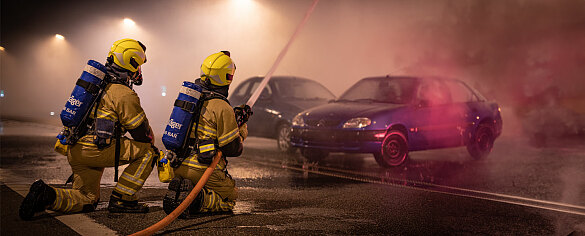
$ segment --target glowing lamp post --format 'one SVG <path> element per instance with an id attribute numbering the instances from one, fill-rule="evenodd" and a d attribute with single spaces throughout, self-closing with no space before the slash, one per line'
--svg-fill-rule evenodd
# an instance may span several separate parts
<path id="1" fill-rule="evenodd" d="M 132 19 L 128 18 L 124 18 L 123 22 L 125 26 L 127 26 L 131 27 L 136 25 L 136 24 Z"/>
<path id="2" fill-rule="evenodd" d="M 63 35 L 59 34 L 55 34 L 55 38 L 59 40 L 64 40 L 65 38 Z"/>

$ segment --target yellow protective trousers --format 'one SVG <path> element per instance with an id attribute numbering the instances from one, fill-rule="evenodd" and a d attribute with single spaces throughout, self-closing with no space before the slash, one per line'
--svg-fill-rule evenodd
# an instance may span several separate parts
<path id="1" fill-rule="evenodd" d="M 84 210 L 84 206 L 94 204 L 99 200 L 100 192 L 100 181 L 105 167 L 111 167 L 115 166 L 115 140 L 112 140 L 112 144 L 105 148 L 100 150 L 93 143 L 80 140 L 78 143 L 70 147 L 67 155 L 74 177 L 72 189 L 67 189 L 55 188 L 56 194 L 56 199 L 53 205 L 49 207 L 52 210 L 68 213 L 79 212 Z M 114 190 L 120 193 L 128 195 L 131 198 L 136 198 L 135 193 L 141 189 L 146 179 L 150 174 L 153 168 L 153 164 L 154 153 L 150 143 L 142 143 L 123 137 L 122 136 L 120 148 L 120 165 L 129 164 L 122 173 L 116 185 Z"/>
<path id="2" fill-rule="evenodd" d="M 200 212 L 222 212 L 231 211 L 235 205 L 238 194 L 237 188 L 235 186 L 235 181 L 223 170 L 215 169 L 212 173 L 207 183 L 201 191 L 203 194 L 203 203 Z M 186 179 L 190 179 L 195 186 L 205 171 L 205 168 L 197 168 L 185 165 L 182 165 L 174 170 L 174 175 Z"/>

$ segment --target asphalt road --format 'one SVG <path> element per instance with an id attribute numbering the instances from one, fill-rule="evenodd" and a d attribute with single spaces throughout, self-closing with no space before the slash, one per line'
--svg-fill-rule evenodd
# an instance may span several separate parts
<path id="1" fill-rule="evenodd" d="M 320 163 L 305 163 L 299 154 L 284 155 L 277 152 L 274 140 L 250 137 L 247 141 L 243 157 L 230 158 L 229 169 L 241 191 L 233 215 L 207 215 L 188 220 L 179 219 L 158 233 L 168 235 L 210 234 L 215 235 L 355 235 L 359 234 L 414 235 L 570 235 L 585 235 L 585 143 L 569 140 L 543 148 L 536 148 L 526 145 L 524 141 L 506 137 L 498 140 L 493 153 L 485 160 L 473 161 L 468 157 L 464 148 L 456 148 L 412 153 L 410 161 L 404 167 L 389 169 L 379 168 L 370 155 L 333 154 Z M 56 155 L 51 149 L 55 138 L 48 136 L 24 136 L 2 135 L 0 139 L 1 169 L 1 235 L 59 235 L 130 234 L 150 226 L 165 216 L 161 208 L 161 200 L 165 193 L 166 184 L 159 183 L 154 171 L 139 196 L 152 207 L 149 214 L 111 214 L 105 209 L 113 184 L 113 169 L 106 170 L 102 179 L 101 201 L 96 212 L 68 215 L 51 212 L 39 214 L 34 221 L 21 221 L 17 215 L 17 209 L 33 179 L 42 178 L 54 186 L 62 186 L 70 171 L 65 157 Z"/>

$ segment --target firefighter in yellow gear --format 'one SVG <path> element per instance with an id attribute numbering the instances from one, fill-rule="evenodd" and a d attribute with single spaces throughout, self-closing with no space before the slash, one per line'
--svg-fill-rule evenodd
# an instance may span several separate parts
<path id="1" fill-rule="evenodd" d="M 141 65 L 146 62 L 145 47 L 141 42 L 131 39 L 123 39 L 115 42 L 111 48 L 106 63 L 107 73 L 105 79 L 108 83 L 100 100 L 91 110 L 90 116 L 94 121 L 93 127 L 73 145 L 67 147 L 67 157 L 73 173 L 73 185 L 72 189 L 54 188 L 39 180 L 33 183 L 28 194 L 20 207 L 19 216 L 26 221 L 32 219 L 34 213 L 49 209 L 65 213 L 86 212 L 95 210 L 100 197 L 100 183 L 104 168 L 116 166 L 116 155 L 119 159 L 119 165 L 128 164 L 121 175 L 110 197 L 108 208 L 110 212 L 144 213 L 149 211 L 147 204 L 139 203 L 135 193 L 140 190 L 153 168 L 153 162 L 158 154 L 155 150 L 154 143 L 154 136 L 138 97 L 132 86 L 142 84 Z M 123 136 L 127 131 L 131 135 L 132 139 Z"/>
<path id="2" fill-rule="evenodd" d="M 228 162 L 225 157 L 235 157 L 241 155 L 243 148 L 243 141 L 248 133 L 246 124 L 238 125 L 234 111 L 227 100 L 229 86 L 232 81 L 236 67 L 227 50 L 211 55 L 205 59 L 201 67 L 201 78 L 194 81 L 204 89 L 213 92 L 212 99 L 205 99 L 201 110 L 198 125 L 194 124 L 190 136 L 192 138 L 198 137 L 199 151 L 193 153 L 183 161 L 181 165 L 173 170 L 175 177 L 169 184 L 167 193 L 163 200 L 163 209 L 168 215 L 184 200 L 209 166 L 215 155 L 205 153 L 214 153 L 218 148 L 223 155 L 208 181 L 192 203 L 179 217 L 184 218 L 201 213 L 231 212 L 235 205 L 238 194 L 235 182 L 228 173 L 227 168 Z"/>

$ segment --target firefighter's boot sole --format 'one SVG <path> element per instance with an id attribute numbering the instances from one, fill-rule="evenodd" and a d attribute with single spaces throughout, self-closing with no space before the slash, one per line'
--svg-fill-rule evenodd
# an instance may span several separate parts
<path id="1" fill-rule="evenodd" d="M 36 180 L 31 186 L 29 191 L 27 195 L 21 204 L 19 210 L 19 215 L 22 220 L 31 220 L 36 212 L 41 212 L 45 210 L 49 205 L 53 203 L 56 197 L 55 190 L 50 187 L 41 180 Z"/>

